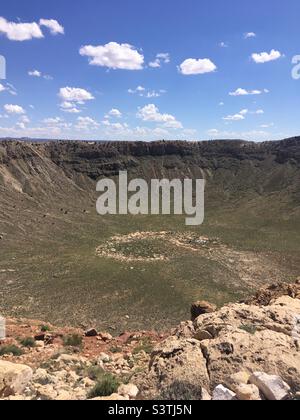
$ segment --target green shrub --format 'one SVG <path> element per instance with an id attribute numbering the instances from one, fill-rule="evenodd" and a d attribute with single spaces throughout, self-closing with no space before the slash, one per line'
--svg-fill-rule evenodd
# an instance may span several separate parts
<path id="1" fill-rule="evenodd" d="M 41 332 L 45 332 L 44 333 L 52 331 L 51 330 L 51 328 L 47 325 L 42 325 L 40 328 Z"/>
<path id="2" fill-rule="evenodd" d="M 97 366 L 90 366 L 87 371 L 87 375 L 90 379 L 94 381 L 98 381 L 102 379 L 105 374 L 105 372 L 101 367 Z"/>
<path id="3" fill-rule="evenodd" d="M 109 396 L 114 393 L 116 393 L 120 385 L 119 381 L 116 377 L 109 373 L 105 373 L 98 381 L 92 390 L 89 392 L 88 397 L 90 399 L 100 397 L 104 397 Z"/>
<path id="4" fill-rule="evenodd" d="M 153 345 L 149 339 L 147 338 L 143 340 L 142 340 L 137 347 L 135 347 L 132 353 L 134 355 L 135 355 L 143 351 L 147 354 L 151 354 L 153 351 Z"/>
<path id="5" fill-rule="evenodd" d="M 8 346 L 4 346 L 0 347 L 0 356 L 7 355 L 7 354 L 11 354 L 16 357 L 19 356 L 20 356 L 24 353 L 22 349 L 14 345 L 6 345 Z"/>
<path id="6" fill-rule="evenodd" d="M 114 354 L 119 353 L 123 352 L 122 351 L 122 348 L 120 347 L 114 346 L 116 347 L 111 347 L 110 350 L 110 352 Z"/>
<path id="7" fill-rule="evenodd" d="M 31 348 L 35 347 L 36 343 L 34 338 L 30 337 L 28 337 L 20 340 L 20 344 L 24 347 Z"/>
<path id="8" fill-rule="evenodd" d="M 73 334 L 71 335 L 67 335 L 69 336 L 64 337 L 63 341 L 65 346 L 70 347 L 81 347 L 82 345 L 83 340 L 82 336 L 81 336 L 77 334 Z"/>

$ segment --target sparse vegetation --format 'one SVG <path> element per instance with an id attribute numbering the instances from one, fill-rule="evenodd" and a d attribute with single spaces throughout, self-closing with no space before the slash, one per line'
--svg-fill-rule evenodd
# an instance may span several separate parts
<path id="1" fill-rule="evenodd" d="M 120 384 L 119 380 L 113 375 L 109 373 L 105 373 L 102 377 L 98 379 L 98 381 L 92 390 L 88 393 L 88 398 L 91 399 L 99 397 L 103 397 L 108 396 L 114 393 L 116 393 Z"/>
<path id="2" fill-rule="evenodd" d="M 122 351 L 122 348 L 117 346 L 114 346 L 110 348 L 110 352 L 114 354 L 119 353 L 123 352 Z"/>
<path id="3" fill-rule="evenodd" d="M 16 357 L 20 356 L 24 353 L 23 350 L 15 345 L 6 345 L 8 346 L 4 346 L 0 347 L 0 356 L 8 355 L 11 354 Z"/>
<path id="4" fill-rule="evenodd" d="M 135 355 L 142 352 L 143 351 L 147 354 L 151 354 L 153 350 L 153 345 L 150 340 L 151 339 L 147 338 L 142 340 L 141 340 L 139 344 L 135 347 L 133 351 L 133 355 Z"/>
<path id="5" fill-rule="evenodd" d="M 74 334 L 70 335 L 67 335 L 67 336 L 63 338 L 64 345 L 67 347 L 81 347 L 83 342 L 83 337 L 78 334 Z"/>
<path id="6" fill-rule="evenodd" d="M 168 387 L 164 389 L 162 393 L 157 399 L 157 400 L 180 401 L 188 401 L 199 400 L 201 397 L 201 388 L 190 383 L 178 381 L 176 381 Z"/>
<path id="7" fill-rule="evenodd" d="M 41 332 L 46 333 L 46 332 L 50 332 L 51 330 L 51 328 L 47 325 L 41 325 L 40 328 Z"/>
<path id="8" fill-rule="evenodd" d="M 31 337 L 28 337 L 24 338 L 20 340 L 20 344 L 24 347 L 31 348 L 35 347 L 36 343 L 35 339 Z"/>
<path id="9" fill-rule="evenodd" d="M 87 375 L 91 380 L 95 381 L 99 381 L 105 374 L 105 372 L 101 367 L 97 366 L 91 366 L 87 371 Z"/>

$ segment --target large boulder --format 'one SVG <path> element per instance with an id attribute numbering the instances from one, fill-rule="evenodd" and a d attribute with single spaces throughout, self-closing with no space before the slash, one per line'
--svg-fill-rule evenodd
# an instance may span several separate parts
<path id="1" fill-rule="evenodd" d="M 33 371 L 30 367 L 23 365 L 15 364 L 8 362 L 0 360 L 0 398 L 7 397 L 12 395 L 21 394 L 31 380 L 33 375 Z"/>
<path id="2" fill-rule="evenodd" d="M 206 366 L 206 361 L 202 353 L 199 341 L 191 339 L 182 339 L 172 336 L 167 339 L 157 346 L 153 352 L 150 364 L 150 370 L 148 375 L 148 382 L 147 387 L 150 391 L 149 397 L 161 397 L 164 399 L 201 399 L 202 395 L 202 387 L 209 389 L 209 378 Z"/>
<path id="3" fill-rule="evenodd" d="M 251 383 L 258 387 L 265 397 L 269 400 L 276 401 L 287 400 L 290 396 L 290 389 L 289 385 L 284 382 L 281 378 L 275 375 L 268 375 L 263 372 L 255 372 L 250 378 L 250 383 Z"/>
<path id="4" fill-rule="evenodd" d="M 191 307 L 191 318 L 193 322 L 195 320 L 201 315 L 215 312 L 217 308 L 215 305 L 205 301 L 198 301 L 194 303 L 193 303 Z"/>
<path id="5" fill-rule="evenodd" d="M 138 384 L 142 396 L 178 399 L 182 395 L 186 398 L 199 396 L 199 388 L 212 392 L 220 385 L 227 386 L 239 399 L 250 400 L 256 400 L 261 398 L 261 387 L 256 383 L 250 383 L 249 378 L 255 372 L 261 372 L 281 378 L 283 382 L 289 386 L 293 394 L 300 392 L 300 330 L 299 326 L 300 312 L 300 300 L 286 295 L 273 300 L 269 306 L 261 306 L 242 304 L 230 304 L 215 312 L 206 313 L 197 317 L 193 323 L 183 323 L 174 331 L 174 335 L 168 338 L 157 347 L 152 355 L 149 371 L 143 383 Z"/>

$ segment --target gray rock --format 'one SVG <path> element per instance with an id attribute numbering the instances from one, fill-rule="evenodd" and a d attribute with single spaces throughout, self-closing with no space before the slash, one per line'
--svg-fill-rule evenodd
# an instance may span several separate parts
<path id="1" fill-rule="evenodd" d="M 272 375 L 268 375 L 262 372 L 255 372 L 250 378 L 249 382 L 254 385 L 256 385 L 268 400 L 285 400 L 289 398 L 290 394 L 290 389 L 289 385 L 284 382 L 279 376 Z"/>
<path id="2" fill-rule="evenodd" d="M 213 401 L 225 401 L 236 400 L 236 394 L 227 388 L 226 388 L 222 385 L 220 385 L 216 387 L 213 393 Z"/>

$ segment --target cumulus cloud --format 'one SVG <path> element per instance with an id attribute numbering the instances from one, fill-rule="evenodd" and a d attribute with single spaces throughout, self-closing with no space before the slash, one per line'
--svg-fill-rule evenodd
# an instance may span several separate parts
<path id="1" fill-rule="evenodd" d="M 223 117 L 223 120 L 230 121 L 240 121 L 245 119 L 245 116 L 243 114 L 239 113 L 237 113 L 239 114 L 229 115 L 225 117 Z"/>
<path id="2" fill-rule="evenodd" d="M 256 38 L 257 37 L 256 33 L 252 32 L 248 32 L 244 34 L 244 39 Z"/>
<path id="3" fill-rule="evenodd" d="M 99 128 L 100 126 L 100 124 L 96 121 L 93 119 L 89 117 L 78 117 L 76 127 L 75 125 L 76 130 L 94 130 Z"/>
<path id="4" fill-rule="evenodd" d="M 52 19 L 40 19 L 39 25 L 42 26 L 47 27 L 50 31 L 52 35 L 63 34 L 64 34 L 64 27 L 57 22 L 59 21 Z"/>
<path id="5" fill-rule="evenodd" d="M 143 69 L 144 60 L 144 56 L 135 49 L 136 48 L 129 44 L 119 44 L 115 42 L 111 42 L 105 45 L 101 45 L 97 46 L 87 45 L 80 48 L 80 55 L 89 57 L 89 63 L 96 66 L 105 67 L 111 69 L 138 70 Z"/>
<path id="6" fill-rule="evenodd" d="M 64 34 L 64 29 L 56 20 L 52 19 L 40 19 L 39 23 L 35 22 L 26 23 L 18 22 L 11 22 L 7 21 L 4 17 L 0 17 L 0 33 L 4 34 L 9 40 L 16 41 L 24 41 L 31 40 L 36 38 L 39 39 L 44 37 L 41 27 L 42 26 L 49 28 L 52 35 L 60 34 Z"/>
<path id="7" fill-rule="evenodd" d="M 157 91 L 155 90 L 148 90 L 142 86 L 139 86 L 135 89 L 128 89 L 128 93 L 133 94 L 138 94 L 139 96 L 149 98 L 147 99 L 159 97 L 167 92 L 165 91 L 167 90 L 161 89 Z"/>
<path id="8" fill-rule="evenodd" d="M 166 64 L 170 63 L 170 54 L 168 53 L 160 53 L 158 54 L 157 54 L 155 59 L 153 61 L 149 62 L 149 66 L 153 68 L 160 68 L 163 63 Z"/>
<path id="9" fill-rule="evenodd" d="M 62 88 L 61 88 L 59 92 L 59 96 L 62 100 L 67 102 L 67 104 L 72 103 L 77 103 L 82 104 L 86 102 L 86 101 L 93 100 L 94 98 L 92 94 L 88 91 L 84 89 L 80 88 L 66 87 Z"/>
<path id="10" fill-rule="evenodd" d="M 179 71 L 184 75 L 192 75 L 203 74 L 213 72 L 217 69 L 216 65 L 209 59 L 195 59 L 189 58 L 191 59 L 186 59 L 179 67 Z"/>
<path id="11" fill-rule="evenodd" d="M 122 116 L 122 114 L 118 109 L 114 108 L 110 110 L 108 114 L 109 117 L 114 117 L 121 118 Z"/>
<path id="12" fill-rule="evenodd" d="M 176 119 L 173 115 L 169 114 L 164 114 L 160 113 L 159 109 L 153 104 L 149 104 L 142 108 L 140 108 L 136 116 L 144 121 L 160 123 L 162 123 L 165 127 L 170 128 L 183 128 L 181 123 L 178 121 Z"/>
<path id="13" fill-rule="evenodd" d="M 63 119 L 59 117 L 54 117 L 56 118 L 47 118 L 42 121 L 44 124 L 49 125 L 55 125 L 59 124 L 64 121 Z"/>
<path id="14" fill-rule="evenodd" d="M 262 90 L 247 90 L 242 88 L 238 88 L 236 91 L 232 92 L 229 93 L 230 96 L 239 96 L 256 95 L 260 95 L 263 93 L 268 93 L 270 92 L 266 89 Z"/>
<path id="15" fill-rule="evenodd" d="M 256 110 L 257 111 L 252 111 L 248 109 L 243 109 L 238 113 L 233 115 L 229 115 L 225 117 L 223 117 L 223 120 L 228 121 L 241 121 L 245 119 L 246 115 L 250 114 L 255 115 L 260 115 L 264 114 L 264 110 L 260 109 Z"/>
<path id="16" fill-rule="evenodd" d="M 25 114 L 25 110 L 21 106 L 17 105 L 8 104 L 4 105 L 4 110 L 9 114 L 19 114 L 17 115 Z"/>
<path id="17" fill-rule="evenodd" d="M 33 71 L 28 71 L 28 75 L 32 77 L 36 77 L 40 78 L 42 75 L 42 73 L 40 71 L 36 70 L 31 70 Z"/>
<path id="18" fill-rule="evenodd" d="M 37 70 L 30 70 L 29 72 L 28 70 L 28 75 L 31 77 L 41 78 L 42 77 L 47 80 L 51 80 L 53 79 L 52 76 L 45 74 L 44 75 L 41 71 Z"/>
<path id="19" fill-rule="evenodd" d="M 0 16 L 0 33 L 4 34 L 9 40 L 16 41 L 23 41 L 30 40 L 34 38 L 42 38 L 44 37 L 39 25 L 35 22 L 29 23 L 21 23 L 9 22 L 4 18 Z"/>
<path id="20" fill-rule="evenodd" d="M 252 58 L 255 63 L 260 64 L 266 63 L 268 62 L 277 60 L 282 57 L 282 55 L 279 51 L 272 49 L 270 53 L 264 52 L 260 53 L 256 53 L 252 54 Z"/>

